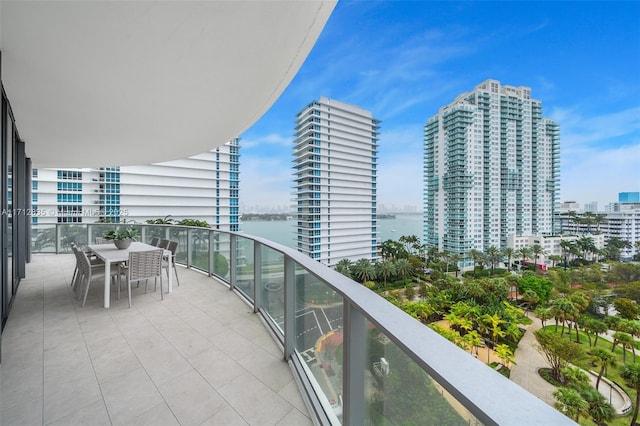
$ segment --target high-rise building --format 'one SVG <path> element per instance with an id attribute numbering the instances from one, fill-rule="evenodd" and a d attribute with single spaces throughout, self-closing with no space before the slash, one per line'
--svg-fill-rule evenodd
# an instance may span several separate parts
<path id="1" fill-rule="evenodd" d="M 100 221 L 122 222 L 127 221 L 143 222 L 149 219 L 163 218 L 169 216 L 178 221 L 186 218 L 207 221 L 213 228 L 225 230 L 238 231 L 239 169 L 239 145 L 237 137 L 226 144 L 208 152 L 183 159 L 154 164 L 137 166 L 105 167 L 94 169 L 34 169 L 32 175 L 32 210 L 37 213 L 32 216 L 32 223 L 90 223 Z"/>
<path id="2" fill-rule="evenodd" d="M 371 112 L 352 105 L 322 97 L 318 100 L 311 102 L 297 114 L 293 155 L 294 175 L 295 210 L 297 214 L 297 242 L 298 250 L 329 266 L 333 266 L 341 259 L 357 260 L 363 258 L 376 259 L 377 236 L 376 221 L 376 172 L 379 120 L 374 119 Z"/>
<path id="3" fill-rule="evenodd" d="M 542 116 L 541 101 L 531 99 L 531 89 L 527 87 L 502 86 L 497 80 L 487 80 L 470 92 L 459 95 L 452 103 L 441 108 L 438 114 L 430 118 L 425 126 L 424 143 L 424 239 L 427 245 L 461 256 L 465 265 L 471 264 L 467 253 L 472 249 L 483 250 L 491 246 L 506 247 L 508 236 L 551 234 L 555 229 L 554 218 L 559 202 L 559 127 L 553 120 Z"/>

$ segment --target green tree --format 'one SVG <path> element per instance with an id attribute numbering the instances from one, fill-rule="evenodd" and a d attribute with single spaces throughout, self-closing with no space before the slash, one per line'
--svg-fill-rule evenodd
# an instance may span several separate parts
<path id="1" fill-rule="evenodd" d="M 602 348 L 594 348 L 591 352 L 592 359 L 596 362 L 599 367 L 599 372 L 596 383 L 596 389 L 598 389 L 601 378 L 606 371 L 608 366 L 614 366 L 616 363 L 616 359 L 615 354 Z"/>
<path id="2" fill-rule="evenodd" d="M 564 330 L 566 322 L 571 319 L 577 317 L 578 310 L 567 298 L 561 297 L 554 300 L 550 308 L 550 311 L 554 317 L 556 321 L 556 332 L 557 330 L 558 321 L 562 323 L 562 328 L 560 336 L 564 335 Z"/>
<path id="3" fill-rule="evenodd" d="M 605 422 L 611 421 L 615 416 L 615 409 L 609 404 L 604 396 L 596 389 L 590 387 L 584 387 L 579 390 L 581 395 L 589 405 L 588 413 L 595 423 L 599 425 L 605 424 Z"/>
<path id="4" fill-rule="evenodd" d="M 635 342 L 633 338 L 630 334 L 622 332 L 615 332 L 613 335 L 613 340 L 611 352 L 614 352 L 617 345 L 621 345 L 622 349 L 623 359 L 623 364 L 627 365 L 626 364 L 626 358 L 627 348 L 632 348 L 634 352 L 634 363 L 635 361 Z"/>
<path id="5" fill-rule="evenodd" d="M 616 298 L 613 302 L 614 306 L 622 318 L 632 320 L 636 320 L 640 313 L 640 309 L 635 301 L 630 299 L 624 298 Z"/>
<path id="6" fill-rule="evenodd" d="M 589 407 L 587 402 L 580 394 L 577 390 L 567 387 L 559 387 L 553 394 L 557 401 L 555 405 L 556 408 L 568 417 L 573 418 L 578 424 L 579 420 L 579 417 L 588 415 L 588 409 Z"/>
<path id="7" fill-rule="evenodd" d="M 502 255 L 507 258 L 507 265 L 506 265 L 508 270 L 511 271 L 512 269 L 511 259 L 515 256 L 515 252 L 514 248 L 508 247 L 506 247 L 502 249 Z"/>
<path id="8" fill-rule="evenodd" d="M 625 365 L 622 370 L 621 375 L 626 381 L 629 387 L 635 389 L 636 395 L 633 414 L 631 422 L 631 426 L 634 426 L 638 417 L 638 413 L 640 406 L 640 365 L 635 363 L 630 365 Z"/>
<path id="9" fill-rule="evenodd" d="M 376 276 L 383 278 L 384 285 L 386 288 L 388 278 L 396 274 L 396 269 L 394 264 L 391 260 L 387 259 L 383 259 L 375 264 L 376 268 Z"/>
<path id="10" fill-rule="evenodd" d="M 476 276 L 476 265 L 481 262 L 484 257 L 483 253 L 480 251 L 476 249 L 472 249 L 468 252 L 468 256 L 472 259 L 473 263 L 473 273 L 474 279 Z"/>
<path id="11" fill-rule="evenodd" d="M 516 251 L 517 255 L 521 257 L 521 260 L 520 269 L 523 270 L 525 266 L 525 262 L 531 255 L 531 249 L 527 247 L 523 247 Z"/>
<path id="12" fill-rule="evenodd" d="M 551 312 L 549 308 L 543 307 L 538 307 L 534 312 L 534 314 L 537 318 L 541 320 L 542 326 L 545 327 L 545 325 L 546 321 L 552 318 L 553 318 L 553 314 Z"/>
<path id="13" fill-rule="evenodd" d="M 338 272 L 348 277 L 351 277 L 351 270 L 352 264 L 351 260 L 347 258 L 344 258 L 337 262 L 335 269 Z"/>
<path id="14" fill-rule="evenodd" d="M 541 254 L 545 254 L 545 251 L 541 245 L 537 244 L 533 244 L 531 247 L 531 253 L 533 254 L 534 258 L 534 271 L 539 269 L 538 263 L 538 259 Z"/>
<path id="15" fill-rule="evenodd" d="M 402 279 L 406 279 L 408 275 L 410 275 L 413 271 L 413 269 L 411 263 L 406 259 L 398 259 L 395 263 L 395 267 L 397 275 Z"/>
<path id="16" fill-rule="evenodd" d="M 575 364 L 584 357 L 584 352 L 581 345 L 569 340 L 559 338 L 555 332 L 542 329 L 534 331 L 534 334 L 538 343 L 538 347 L 549 364 L 551 368 L 551 374 L 554 379 L 561 381 L 561 369 L 569 363 Z"/>
<path id="17" fill-rule="evenodd" d="M 356 261 L 351 269 L 354 276 L 360 280 L 363 284 L 366 282 L 375 278 L 375 267 L 369 259 L 364 258 Z"/>
<path id="18" fill-rule="evenodd" d="M 502 255 L 501 250 L 494 246 L 489 246 L 485 251 L 485 256 L 491 266 L 491 272 L 492 276 L 495 268 L 495 266 L 501 259 Z"/>

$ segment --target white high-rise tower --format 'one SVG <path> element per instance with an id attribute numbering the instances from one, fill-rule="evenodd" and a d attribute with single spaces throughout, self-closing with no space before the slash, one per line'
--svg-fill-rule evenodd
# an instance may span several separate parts
<path id="1" fill-rule="evenodd" d="M 430 118 L 425 128 L 424 142 L 424 240 L 427 245 L 459 255 L 466 265 L 470 264 L 469 251 L 475 249 L 482 251 L 491 246 L 505 247 L 508 236 L 549 234 L 558 229 L 554 221 L 559 201 L 559 127 L 553 120 L 543 117 L 541 101 L 531 99 L 531 88 L 525 87 L 501 86 L 499 81 L 487 80 L 476 87 L 474 91 L 461 94 L 450 104 L 441 108 L 438 114 Z"/>
<path id="2" fill-rule="evenodd" d="M 377 236 L 376 213 L 376 169 L 379 121 L 373 118 L 371 112 L 352 105 L 323 97 L 312 102 L 299 112 L 296 118 L 294 149 L 294 172 L 295 210 L 297 214 L 297 246 L 299 250 L 326 265 L 333 266 L 341 259 L 357 260 L 363 258 L 376 259 Z"/>

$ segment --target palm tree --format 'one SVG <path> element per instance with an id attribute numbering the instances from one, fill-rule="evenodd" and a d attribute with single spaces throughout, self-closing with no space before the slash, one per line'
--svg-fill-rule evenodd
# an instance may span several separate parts
<path id="1" fill-rule="evenodd" d="M 385 288 L 387 284 L 387 279 L 392 276 L 396 273 L 396 269 L 394 264 L 390 259 L 385 259 L 376 263 L 376 274 L 378 277 L 382 277 L 384 282 Z"/>
<path id="2" fill-rule="evenodd" d="M 633 338 L 630 334 L 622 332 L 615 332 L 612 337 L 613 337 L 613 342 L 611 352 L 615 352 L 615 347 L 619 344 L 621 345 L 623 353 L 623 364 L 627 365 L 626 364 L 626 352 L 627 354 L 626 347 L 633 347 L 635 342 Z M 635 351 L 634 356 L 635 358 Z"/>
<path id="3" fill-rule="evenodd" d="M 520 256 L 522 260 L 521 261 L 520 270 L 523 270 L 525 262 L 530 256 L 531 254 L 531 250 L 527 247 L 522 247 L 522 248 L 516 251 L 516 254 Z"/>
<path id="4" fill-rule="evenodd" d="M 413 268 L 410 262 L 406 259 L 398 259 L 395 263 L 395 267 L 397 275 L 403 280 L 412 272 Z"/>
<path id="5" fill-rule="evenodd" d="M 567 265 L 567 259 L 568 255 L 572 252 L 573 245 L 574 245 L 572 241 L 565 240 L 561 240 L 559 244 L 561 248 L 563 254 L 564 262 L 564 268 L 566 271 Z"/>
<path id="6" fill-rule="evenodd" d="M 476 263 L 478 263 L 483 257 L 483 253 L 480 251 L 476 249 L 471 249 L 468 253 L 469 257 L 472 259 L 473 263 L 473 273 L 474 279 L 476 276 Z"/>
<path id="7" fill-rule="evenodd" d="M 534 256 L 535 263 L 534 264 L 534 271 L 538 270 L 538 259 L 539 255 L 544 254 L 545 254 L 543 247 L 538 244 L 533 244 L 531 248 L 531 252 Z"/>
<path id="8" fill-rule="evenodd" d="M 491 274 L 493 274 L 495 265 L 498 261 L 500 261 L 502 253 L 501 252 L 498 248 L 494 246 L 490 246 L 485 250 L 485 254 L 487 259 L 491 265 Z"/>
<path id="9" fill-rule="evenodd" d="M 449 255 L 449 261 L 456 266 L 456 272 L 455 270 L 456 276 L 457 277 L 458 277 L 459 265 L 461 258 L 460 254 L 456 253 L 453 253 Z"/>
<path id="10" fill-rule="evenodd" d="M 338 272 L 348 277 L 352 276 L 351 275 L 352 260 L 348 259 L 349 258 L 344 258 L 337 262 L 335 269 Z"/>
<path id="11" fill-rule="evenodd" d="M 566 387 L 559 387 L 553 394 L 557 401 L 555 405 L 556 408 L 567 416 L 573 419 L 578 423 L 580 416 L 588 414 L 588 403 L 582 397 L 578 391 L 572 388 Z"/>
<path id="12" fill-rule="evenodd" d="M 515 252 L 514 248 L 508 247 L 504 248 L 503 248 L 502 252 L 503 256 L 507 257 L 507 268 L 510 272 L 512 268 L 511 265 L 511 260 L 515 253 Z"/>
<path id="13" fill-rule="evenodd" d="M 562 322 L 561 337 L 563 334 L 566 321 L 572 318 L 576 317 L 578 311 L 571 301 L 563 297 L 555 299 L 550 308 L 550 312 L 556 320 L 556 332 L 557 330 L 558 321 Z"/>
<path id="14" fill-rule="evenodd" d="M 602 348 L 594 348 L 591 354 L 594 361 L 598 364 L 600 368 L 596 383 L 596 389 L 598 389 L 600 381 L 602 376 L 605 372 L 608 366 L 614 366 L 616 363 L 616 355 Z"/>
<path id="15" fill-rule="evenodd" d="M 363 284 L 368 281 L 375 278 L 375 267 L 372 262 L 368 259 L 363 258 L 356 261 L 352 268 L 351 267 L 352 272 L 356 278 L 360 279 Z"/>
<path id="16" fill-rule="evenodd" d="M 634 426 L 638 417 L 638 413 L 640 406 L 640 364 L 634 364 L 629 365 L 625 365 L 622 370 L 621 375 L 627 382 L 628 386 L 633 388 L 636 392 L 636 396 L 635 400 L 633 417 L 630 424 Z"/>
<path id="17" fill-rule="evenodd" d="M 450 260 L 450 255 L 449 251 L 445 250 L 437 255 L 439 257 L 441 261 L 445 263 L 445 268 L 446 268 L 445 272 L 448 273 L 449 262 Z"/>

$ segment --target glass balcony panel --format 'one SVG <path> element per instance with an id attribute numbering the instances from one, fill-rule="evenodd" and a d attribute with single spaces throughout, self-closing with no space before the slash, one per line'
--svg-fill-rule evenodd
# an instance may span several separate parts
<path id="1" fill-rule="evenodd" d="M 284 255 L 276 250 L 261 245 L 261 259 L 262 263 L 261 268 L 262 273 L 261 280 L 261 292 L 262 306 L 260 306 L 277 327 L 281 334 L 284 335 L 284 285 L 285 281 L 284 270 Z"/>
<path id="2" fill-rule="evenodd" d="M 148 225 L 147 227 L 146 225 L 145 235 L 146 241 L 143 242 L 149 243 L 154 237 L 160 239 L 160 240 L 165 239 L 166 239 L 166 230 L 167 228 L 163 226 L 158 226 Z"/>
<path id="3" fill-rule="evenodd" d="M 176 262 L 187 265 L 187 228 L 177 227 L 173 226 L 169 228 L 169 240 L 178 242 L 178 248 L 176 254 Z M 164 239 L 166 234 L 163 234 L 157 238 Z M 160 227 L 156 227 L 156 229 L 161 229 Z"/>
<path id="4" fill-rule="evenodd" d="M 49 225 L 39 224 L 34 224 L 31 231 L 32 247 L 32 251 L 35 253 L 56 253 L 56 225 L 54 224 Z"/>
<path id="5" fill-rule="evenodd" d="M 458 401 L 433 379 L 371 322 L 367 321 L 367 334 L 365 385 L 366 416 L 369 424 L 410 424 L 433 425 L 479 425 L 483 424 Z"/>
<path id="6" fill-rule="evenodd" d="M 228 282 L 230 277 L 229 275 L 230 261 L 230 234 L 219 232 L 213 232 L 213 236 L 214 242 L 213 241 L 214 259 L 212 269 L 212 273 Z"/>
<path id="7" fill-rule="evenodd" d="M 89 244 L 96 244 L 96 238 L 103 238 L 106 233 L 112 229 L 116 229 L 117 225 L 109 223 L 96 223 L 88 225 Z"/>
<path id="8" fill-rule="evenodd" d="M 328 413 L 332 411 L 338 421 L 342 416 L 343 372 L 343 297 L 298 265 L 296 271 L 296 291 L 295 348 L 305 362 L 310 375 L 310 381 Z"/>
<path id="9" fill-rule="evenodd" d="M 209 229 L 191 229 L 189 233 L 191 257 L 191 266 L 204 271 L 209 271 Z"/>
<path id="10" fill-rule="evenodd" d="M 58 248 L 59 252 L 72 252 L 70 243 L 74 242 L 78 247 L 82 247 L 88 245 L 87 234 L 87 229 L 86 225 L 61 224 L 59 227 L 59 246 Z"/>
<path id="11" fill-rule="evenodd" d="M 246 296 L 249 300 L 253 301 L 254 297 L 254 284 L 255 280 L 254 271 L 254 244 L 253 240 L 247 238 L 236 236 L 236 279 L 235 288 Z"/>

